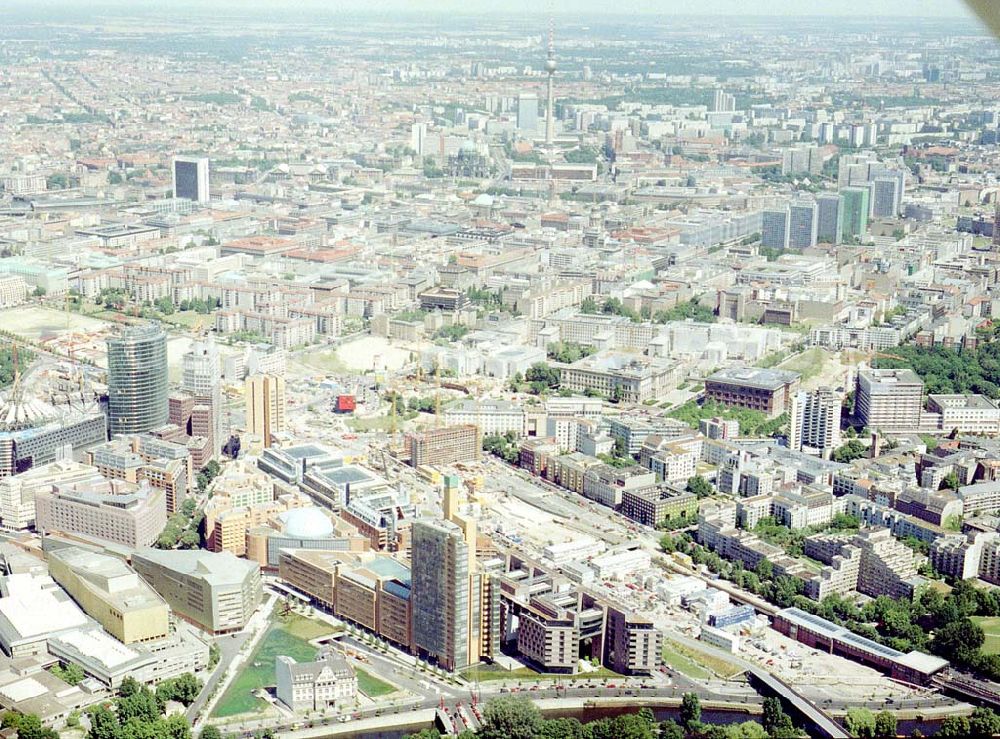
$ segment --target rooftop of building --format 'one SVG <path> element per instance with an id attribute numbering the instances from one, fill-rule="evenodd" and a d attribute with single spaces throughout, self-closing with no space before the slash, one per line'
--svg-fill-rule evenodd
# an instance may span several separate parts
<path id="1" fill-rule="evenodd" d="M 799 373 L 787 370 L 757 368 L 753 367 L 733 367 L 720 370 L 707 377 L 707 381 L 732 384 L 768 390 L 776 390 L 788 384 L 796 381 L 801 377 Z"/>
<path id="2" fill-rule="evenodd" d="M 203 550 L 163 550 L 151 548 L 143 548 L 135 552 L 132 562 L 146 561 L 181 574 L 201 579 L 213 585 L 225 586 L 241 584 L 250 573 L 259 569 L 259 565 L 255 562 L 239 558 L 229 552 L 211 552 Z"/>
<path id="3" fill-rule="evenodd" d="M 115 604 L 120 613 L 159 606 L 166 607 L 165 601 L 150 587 L 123 561 L 116 557 L 80 548 L 66 547 L 52 550 L 48 554 L 48 558 L 62 561 L 84 581 L 100 593 L 105 600 Z"/>

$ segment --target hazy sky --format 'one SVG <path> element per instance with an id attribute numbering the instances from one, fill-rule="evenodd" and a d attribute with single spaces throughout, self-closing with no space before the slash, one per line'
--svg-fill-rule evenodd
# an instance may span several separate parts
<path id="1" fill-rule="evenodd" d="M 751 15 L 823 15 L 933 17 L 966 17 L 970 15 L 962 0 L 612 0 L 452 0 L 0 0 L 0 4 L 36 10 L 65 8 L 105 10 L 114 7 L 126 8 L 131 11 L 146 8 L 162 11 L 219 8 L 261 8 L 278 11 L 283 7 L 300 11 L 312 7 L 328 12 L 340 9 L 353 11 L 370 10 L 380 13 L 388 11 L 473 13 L 477 12 L 506 13 L 612 13 L 617 15 L 638 13 L 673 15 L 700 14 Z"/>

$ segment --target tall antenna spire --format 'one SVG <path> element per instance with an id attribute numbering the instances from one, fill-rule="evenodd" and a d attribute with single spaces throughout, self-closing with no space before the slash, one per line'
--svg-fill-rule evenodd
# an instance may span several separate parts
<path id="1" fill-rule="evenodd" d="M 555 59 L 554 34 L 554 16 L 550 16 L 548 47 L 546 63 L 546 69 L 548 77 L 547 84 L 547 96 L 545 142 L 547 147 L 552 147 L 554 139 L 554 94 L 553 90 L 554 80 L 554 75 L 557 67 Z"/>

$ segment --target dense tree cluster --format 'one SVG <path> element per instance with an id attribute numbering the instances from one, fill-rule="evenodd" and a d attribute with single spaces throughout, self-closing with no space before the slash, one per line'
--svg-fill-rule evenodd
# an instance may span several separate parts
<path id="1" fill-rule="evenodd" d="M 700 475 L 695 475 L 688 479 L 686 486 L 687 491 L 696 495 L 699 499 L 711 496 L 714 492 L 713 485 Z"/>
<path id="2" fill-rule="evenodd" d="M 64 666 L 60 664 L 55 665 L 49 668 L 49 672 L 73 687 L 83 681 L 86 676 L 82 668 L 78 664 L 70 663 Z"/>
<path id="3" fill-rule="evenodd" d="M 595 349 L 591 346 L 574 342 L 563 342 L 561 341 L 548 344 L 547 349 L 548 358 L 561 363 L 568 364 L 573 363 L 594 353 Z"/>
<path id="4" fill-rule="evenodd" d="M 180 510 L 175 513 L 169 518 L 166 526 L 159 536 L 155 544 L 156 548 L 163 549 L 198 549 L 201 545 L 201 525 L 204 519 L 204 512 L 198 509 L 196 501 L 189 498 L 184 501 Z"/>
<path id="5" fill-rule="evenodd" d="M 53 729 L 43 726 L 38 716 L 33 714 L 24 714 L 12 711 L 6 711 L 0 720 L 0 727 L 7 729 L 14 728 L 17 732 L 18 739 L 59 739 L 59 734 Z"/>
<path id="6" fill-rule="evenodd" d="M 665 323 L 673 321 L 681 321 L 690 319 L 699 322 L 715 322 L 717 318 L 713 310 L 702 305 L 694 300 L 679 303 L 670 309 L 663 311 L 658 311 L 652 314 L 652 321 L 659 323 Z"/>
<path id="7" fill-rule="evenodd" d="M 866 456 L 868 449 L 865 444 L 857 439 L 849 439 L 846 443 L 834 450 L 832 456 L 833 461 L 839 463 L 847 463 Z"/>
<path id="8" fill-rule="evenodd" d="M 716 417 L 739 421 L 741 435 L 751 437 L 769 437 L 781 433 L 786 427 L 788 420 L 787 413 L 772 419 L 762 412 L 746 409 L 730 407 L 709 399 L 700 404 L 696 400 L 692 400 L 670 411 L 668 415 L 687 424 L 693 428 L 697 429 L 701 420 Z"/>
<path id="9" fill-rule="evenodd" d="M 0 347 L 0 388 L 8 386 L 13 382 L 15 373 L 13 354 L 13 344 L 6 343 Z M 18 345 L 17 353 L 19 370 L 23 373 L 32 360 L 34 354 Z"/>
<path id="10" fill-rule="evenodd" d="M 444 326 L 437 330 L 434 335 L 434 339 L 442 339 L 450 342 L 461 340 L 470 330 L 468 326 L 456 323 Z"/>
<path id="11" fill-rule="evenodd" d="M 191 735 L 187 720 L 183 715 L 163 716 L 164 704 L 155 693 L 130 677 L 126 677 L 119 688 L 119 692 L 112 705 L 104 704 L 91 708 L 89 712 L 91 726 L 85 739 L 190 739 Z"/>
<path id="12" fill-rule="evenodd" d="M 883 368 L 912 368 L 924 382 L 927 393 L 979 393 L 995 399 L 1000 397 L 1000 342 L 983 343 L 977 350 L 956 350 L 942 347 L 898 346 L 891 350 L 892 357 L 883 356 L 877 359 L 876 366 Z"/>
<path id="13" fill-rule="evenodd" d="M 511 379 L 510 385 L 513 390 L 522 392 L 526 391 L 535 394 L 542 394 L 559 388 L 560 382 L 560 373 L 558 369 L 554 368 L 543 362 L 537 362 L 526 371 L 523 377 L 517 372 Z"/>
<path id="14" fill-rule="evenodd" d="M 483 439 L 483 450 L 492 454 L 500 458 L 510 464 L 518 464 L 519 460 L 519 452 L 518 437 L 515 432 L 510 431 L 505 434 L 494 434 L 486 435 Z"/>

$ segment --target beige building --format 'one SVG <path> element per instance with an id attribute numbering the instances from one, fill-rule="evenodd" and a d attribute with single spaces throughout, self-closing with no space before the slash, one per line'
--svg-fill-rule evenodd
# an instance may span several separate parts
<path id="1" fill-rule="evenodd" d="M 106 631 L 123 643 L 144 642 L 163 638 L 169 635 L 169 609 L 166 602 L 130 568 L 119 558 L 73 547 L 64 547 L 48 553 L 49 571 L 54 580 L 67 592 L 88 615 L 100 623 Z"/>
<path id="2" fill-rule="evenodd" d="M 134 553 L 131 564 L 138 574 L 163 597 L 175 613 L 210 633 L 216 634 L 237 631 L 243 629 L 262 601 L 262 586 L 259 564 L 235 557 L 229 552 L 215 553 L 202 550 L 162 550 L 146 548 Z"/>
<path id="3" fill-rule="evenodd" d="M 133 548 L 151 546 L 165 527 L 167 520 L 166 492 L 145 482 L 137 486 L 121 481 L 97 477 L 86 481 L 57 486 L 50 490 L 40 490 L 35 495 L 36 529 L 41 532 L 58 531 L 102 539 Z"/>
<path id="4" fill-rule="evenodd" d="M 274 435 L 284 431 L 286 424 L 285 397 L 285 378 L 272 375 L 259 374 L 248 377 L 245 384 L 245 426 L 249 433 L 260 438 L 264 447 L 270 447 Z"/>

